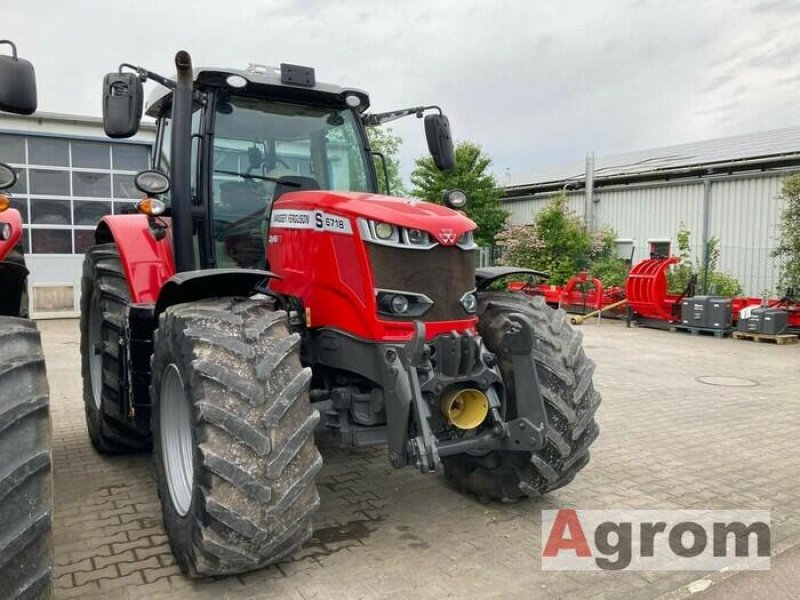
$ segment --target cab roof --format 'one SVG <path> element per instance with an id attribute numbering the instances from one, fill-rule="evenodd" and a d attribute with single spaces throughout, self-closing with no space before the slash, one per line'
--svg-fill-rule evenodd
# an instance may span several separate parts
<path id="1" fill-rule="evenodd" d="M 193 77 L 196 89 L 207 89 L 213 87 L 227 89 L 236 95 L 263 97 L 279 101 L 326 106 L 349 108 L 345 98 L 350 95 L 356 95 L 361 101 L 356 110 L 362 114 L 369 106 L 369 97 L 366 91 L 355 88 L 345 88 L 332 84 L 314 82 L 310 85 L 299 85 L 282 81 L 281 68 L 261 65 L 251 65 L 245 70 L 202 67 L 193 69 Z M 149 117 L 157 118 L 169 100 L 172 90 L 160 85 L 150 93 L 145 111 Z M 236 88 L 230 86 L 225 82 L 232 74 L 243 78 L 248 82 L 244 87 Z"/>

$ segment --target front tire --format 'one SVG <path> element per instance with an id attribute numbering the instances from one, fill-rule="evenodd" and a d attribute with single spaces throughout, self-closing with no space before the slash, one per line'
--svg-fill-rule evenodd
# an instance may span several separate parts
<path id="1" fill-rule="evenodd" d="M 51 589 L 52 551 L 51 521 L 52 515 L 52 489 L 50 448 L 49 393 L 39 333 L 31 320 L 0 316 L 0 473 L 0 598 L 16 599 L 49 598 Z"/>
<path id="2" fill-rule="evenodd" d="M 565 311 L 551 309 L 540 296 L 535 297 L 501 292 L 488 292 L 479 295 L 479 332 L 489 350 L 497 355 L 507 394 L 510 400 L 506 418 L 515 418 L 509 412 L 516 403 L 511 355 L 503 351 L 503 338 L 510 313 L 522 313 L 534 322 L 536 341 L 534 356 L 548 420 L 546 433 L 547 443 L 543 449 L 534 453 L 526 452 L 493 451 L 483 456 L 464 454 L 442 458 L 446 478 L 463 491 L 477 495 L 480 499 L 514 502 L 525 497 L 536 497 L 568 484 L 589 461 L 589 448 L 598 435 L 599 430 L 594 417 L 601 400 L 592 383 L 594 364 L 585 354 L 582 347 L 582 335 L 568 324 Z"/>
<path id="3" fill-rule="evenodd" d="M 323 463 L 314 442 L 314 430 L 320 414 L 311 407 L 308 396 L 311 370 L 301 367 L 299 356 L 300 335 L 289 332 L 286 312 L 276 311 L 264 300 L 218 298 L 171 306 L 161 315 L 154 339 L 152 391 L 154 456 L 165 528 L 181 571 L 192 577 L 235 574 L 254 570 L 281 560 L 296 551 L 311 536 L 311 517 L 320 504 L 315 479 Z"/>
<path id="4" fill-rule="evenodd" d="M 87 427 L 91 441 L 96 450 L 104 454 L 109 454 L 147 450 L 150 445 L 150 437 L 147 425 L 128 415 L 124 407 L 120 385 L 120 337 L 125 317 L 126 306 L 130 301 L 128 286 L 116 243 L 92 246 L 85 255 L 83 266 L 80 325 L 83 389 Z"/>

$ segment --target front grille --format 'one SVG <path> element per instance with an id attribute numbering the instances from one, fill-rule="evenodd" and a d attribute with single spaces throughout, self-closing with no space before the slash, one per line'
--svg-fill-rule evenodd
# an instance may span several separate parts
<path id="1" fill-rule="evenodd" d="M 450 247 L 437 246 L 429 250 L 412 250 L 374 244 L 367 244 L 375 288 L 419 293 L 427 296 L 435 303 L 420 319 L 427 322 L 465 319 L 471 316 L 460 304 L 461 296 L 475 288 L 475 262 L 474 251 L 466 251 L 454 246 Z M 388 317 L 381 315 L 381 318 L 396 320 L 408 320 L 410 317 Z"/>

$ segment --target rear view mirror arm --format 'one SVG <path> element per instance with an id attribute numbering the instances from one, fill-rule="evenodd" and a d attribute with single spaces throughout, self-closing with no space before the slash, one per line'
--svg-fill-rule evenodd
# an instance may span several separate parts
<path id="1" fill-rule="evenodd" d="M 369 114 L 363 116 L 364 126 L 378 126 L 388 122 L 416 114 L 417 118 L 422 118 L 424 111 L 431 110 L 437 110 L 439 114 L 443 114 L 442 109 L 436 105 L 431 105 L 427 106 L 420 106 L 381 113 Z"/>
<path id="2" fill-rule="evenodd" d="M 148 79 L 155 81 L 163 86 L 174 90 L 176 87 L 176 82 L 170 79 L 138 66 L 127 63 L 122 63 L 119 67 L 119 72 L 123 73 L 123 68 L 127 68 L 136 72 L 142 82 L 146 81 Z"/>
<path id="3" fill-rule="evenodd" d="M 10 40 L 0 40 L 0 45 L 5 44 L 11 46 L 12 52 L 12 58 L 15 60 L 19 59 L 18 58 L 16 45 Z"/>

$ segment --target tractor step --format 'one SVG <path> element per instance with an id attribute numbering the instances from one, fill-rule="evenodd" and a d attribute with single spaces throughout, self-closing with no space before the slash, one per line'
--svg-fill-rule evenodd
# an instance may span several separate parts
<path id="1" fill-rule="evenodd" d="M 691 333 L 693 335 L 705 334 L 712 335 L 717 338 L 724 338 L 732 334 L 732 328 L 716 329 L 718 328 L 701 328 L 693 327 L 677 324 L 671 324 L 669 328 L 670 332 L 674 333 L 679 331 Z"/>
<path id="2" fill-rule="evenodd" d="M 768 334 L 744 332 L 740 331 L 736 331 L 732 333 L 734 339 L 748 339 L 757 342 L 773 342 L 779 345 L 792 344 L 798 343 L 798 335 L 792 334 Z"/>

